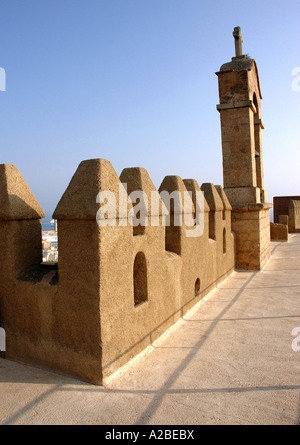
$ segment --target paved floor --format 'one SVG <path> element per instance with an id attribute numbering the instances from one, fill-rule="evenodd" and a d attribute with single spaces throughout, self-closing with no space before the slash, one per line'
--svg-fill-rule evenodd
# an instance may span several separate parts
<path id="1" fill-rule="evenodd" d="M 289 243 L 272 243 L 272 256 L 262 272 L 235 272 L 213 293 L 203 300 L 197 309 L 179 322 L 175 329 L 151 347 L 149 352 L 126 368 L 103 387 L 99 387 L 0 358 L 0 424 L 51 424 L 164 425 L 239 424 L 299 424 L 300 368 L 300 328 L 300 234 L 290 235 Z M 291 333 L 297 326 L 299 339 Z"/>

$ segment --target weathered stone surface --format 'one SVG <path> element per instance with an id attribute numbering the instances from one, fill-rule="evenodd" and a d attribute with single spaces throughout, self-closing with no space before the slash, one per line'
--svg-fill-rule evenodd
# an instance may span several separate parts
<path id="1" fill-rule="evenodd" d="M 59 262 L 57 270 L 41 271 L 41 230 L 40 219 L 25 219 L 29 214 L 18 215 L 18 220 L 0 221 L 1 228 L 0 245 L 4 260 L 0 269 L 0 324 L 6 329 L 7 341 L 6 356 L 11 359 L 33 364 L 64 373 L 98 384 L 140 352 L 234 270 L 234 237 L 231 231 L 231 207 L 221 187 L 215 188 L 212 183 L 204 186 L 210 206 L 204 198 L 204 230 L 198 237 L 188 237 L 185 221 L 178 228 L 171 223 L 170 227 L 148 225 L 145 231 L 136 234 L 131 224 L 121 225 L 125 222 L 117 218 L 116 225 L 98 226 L 96 219 L 99 204 L 96 200 L 97 193 L 106 189 L 118 195 L 121 182 L 126 182 L 128 194 L 136 190 L 142 190 L 148 197 L 155 188 L 146 170 L 140 168 L 124 169 L 119 179 L 108 160 L 87 160 L 80 164 L 55 211 L 58 229 Z M 192 179 L 183 181 L 178 175 L 164 178 L 159 191 L 177 191 L 182 195 L 186 192 L 201 191 L 198 183 Z M 15 169 L 8 169 L 8 184 L 15 176 Z M 12 205 L 10 216 L 17 215 L 16 210 Z M 4 202 L 8 192 L 3 190 Z M 192 193 L 191 202 L 195 204 Z"/>
<path id="2" fill-rule="evenodd" d="M 109 191 L 114 193 L 116 200 L 116 208 L 118 211 L 119 205 L 119 189 L 120 181 L 118 176 L 110 162 L 104 159 L 94 159 L 81 162 L 71 180 L 66 190 L 54 211 L 53 218 L 60 220 L 63 219 L 90 219 L 94 220 L 99 206 L 96 200 L 98 193 L 102 191 Z"/>
<path id="3" fill-rule="evenodd" d="M 270 232 L 271 240 L 274 241 L 288 241 L 288 227 L 287 225 L 274 223 L 271 222 L 270 225 Z"/>
<path id="4" fill-rule="evenodd" d="M 6 164 L 0 164 L 0 220 L 35 219 L 39 219 L 44 217 L 44 213 L 18 169 L 14 165 Z"/>
<path id="5" fill-rule="evenodd" d="M 289 225 L 288 224 L 288 215 L 279 215 L 278 220 L 279 220 L 279 224 Z"/>

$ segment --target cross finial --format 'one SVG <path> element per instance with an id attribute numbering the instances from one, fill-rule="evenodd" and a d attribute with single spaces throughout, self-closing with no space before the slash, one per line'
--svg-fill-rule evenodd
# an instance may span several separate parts
<path id="1" fill-rule="evenodd" d="M 242 46 L 243 40 L 240 27 L 235 27 L 233 33 L 233 34 L 235 41 L 235 49 L 236 57 L 239 57 L 243 55 L 242 50 Z"/>

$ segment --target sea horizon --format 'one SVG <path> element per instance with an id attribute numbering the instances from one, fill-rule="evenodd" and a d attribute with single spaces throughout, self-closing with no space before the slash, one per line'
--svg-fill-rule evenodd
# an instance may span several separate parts
<path id="1" fill-rule="evenodd" d="M 45 217 L 41 219 L 42 231 L 47 231 L 54 230 L 54 224 L 52 224 L 49 222 L 53 220 L 53 218 L 51 213 L 47 214 L 45 214 Z"/>

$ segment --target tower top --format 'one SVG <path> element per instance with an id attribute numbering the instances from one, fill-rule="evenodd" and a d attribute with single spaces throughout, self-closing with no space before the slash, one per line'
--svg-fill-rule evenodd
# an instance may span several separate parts
<path id="1" fill-rule="evenodd" d="M 235 55 L 236 57 L 240 57 L 243 55 L 242 48 L 243 39 L 242 37 L 241 28 L 239 27 L 235 27 L 233 33 L 233 34 L 235 41 Z"/>
<path id="2" fill-rule="evenodd" d="M 238 71 L 251 70 L 253 63 L 255 64 L 255 61 L 248 56 L 243 54 L 242 44 L 243 42 L 241 27 L 237 26 L 239 27 L 234 27 L 233 34 L 234 39 L 235 43 L 235 56 L 231 58 L 231 62 L 228 62 L 222 65 L 219 72 L 231 70 Z"/>

